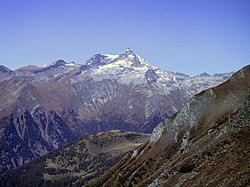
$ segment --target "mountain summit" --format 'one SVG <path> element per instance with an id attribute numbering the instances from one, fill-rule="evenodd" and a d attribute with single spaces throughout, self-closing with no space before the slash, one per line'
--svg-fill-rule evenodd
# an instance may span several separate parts
<path id="1" fill-rule="evenodd" d="M 91 67 L 95 67 L 99 66 L 108 65 L 110 64 L 110 67 L 121 67 L 119 66 L 128 67 L 139 67 L 144 65 L 149 66 L 149 64 L 142 58 L 136 54 L 134 52 L 131 48 L 127 48 L 124 53 L 122 53 L 119 55 L 100 54 L 97 54 L 92 57 L 88 60 L 87 61 L 85 65 Z"/>
<path id="2" fill-rule="evenodd" d="M 133 54 L 134 53 L 132 49 L 129 47 L 125 50 L 125 52 L 124 53 L 128 55 Z"/>

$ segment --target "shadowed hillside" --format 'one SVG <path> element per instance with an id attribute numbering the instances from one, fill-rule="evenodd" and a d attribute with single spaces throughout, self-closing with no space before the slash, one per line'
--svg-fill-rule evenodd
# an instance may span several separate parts
<path id="1" fill-rule="evenodd" d="M 29 186 L 80 186 L 90 180 L 97 177 L 117 162 L 128 152 L 137 148 L 149 140 L 149 136 L 150 135 L 125 131 L 112 131 L 102 132 L 95 135 L 90 135 L 77 142 L 62 149 L 58 149 L 47 155 L 37 159 L 17 169 L 6 174 L 0 178 L 0 187 Z"/>
<path id="2" fill-rule="evenodd" d="M 186 187 L 195 186 L 250 186 L 250 180 L 249 176 L 250 170 L 250 133 L 250 66 L 247 66 L 236 73 L 226 82 L 214 88 L 209 89 L 202 92 L 193 97 L 177 114 L 161 123 L 155 128 L 151 137 L 150 143 L 132 153 L 127 154 L 126 157 L 97 179 L 85 186 L 152 186 L 182 186 Z"/>

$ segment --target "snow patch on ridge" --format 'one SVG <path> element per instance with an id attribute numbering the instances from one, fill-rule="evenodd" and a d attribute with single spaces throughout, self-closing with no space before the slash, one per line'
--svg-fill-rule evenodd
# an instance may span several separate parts
<path id="1" fill-rule="evenodd" d="M 113 60 L 117 58 L 119 55 L 115 55 L 107 54 L 102 54 L 108 58 Z"/>

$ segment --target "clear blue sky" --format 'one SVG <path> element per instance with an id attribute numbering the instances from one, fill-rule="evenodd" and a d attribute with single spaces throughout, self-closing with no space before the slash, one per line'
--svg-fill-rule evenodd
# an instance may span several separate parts
<path id="1" fill-rule="evenodd" d="M 95 53 L 103 53 L 118 54 L 124 51 L 127 47 L 131 47 L 135 52 L 143 57 L 152 64 L 166 70 L 181 72 L 191 75 L 195 75 L 204 72 L 212 74 L 219 72 L 226 72 L 235 71 L 250 63 L 250 0 L 0 0 L 0 63 L 12 69 L 31 64 L 37 65 L 48 64 L 59 59 L 63 59 L 68 62 L 74 61 L 82 64 Z"/>

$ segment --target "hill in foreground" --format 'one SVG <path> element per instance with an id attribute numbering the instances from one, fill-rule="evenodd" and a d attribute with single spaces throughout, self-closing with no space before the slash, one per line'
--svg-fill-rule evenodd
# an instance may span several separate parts
<path id="1" fill-rule="evenodd" d="M 177 113 L 172 117 L 159 124 L 154 130 L 149 143 L 142 148 L 128 154 L 118 163 L 103 175 L 85 186 L 138 186 L 142 187 L 179 186 L 187 187 L 198 186 L 250 186 L 250 180 L 249 176 L 250 170 L 250 88 L 250 66 L 246 66 L 235 74 L 226 82 L 216 87 L 203 91 L 195 96 Z"/>
<path id="2" fill-rule="evenodd" d="M 137 148 L 149 140 L 149 134 L 145 134 L 132 132 L 117 130 L 112 130 L 114 131 L 101 132 L 97 134 L 87 136 L 79 141 L 64 148 L 56 150 L 47 155 L 37 159 L 17 169 L 6 174 L 0 178 L 0 187 L 31 186 L 81 186 L 91 179 L 96 178 L 122 158 L 125 154 Z"/>

